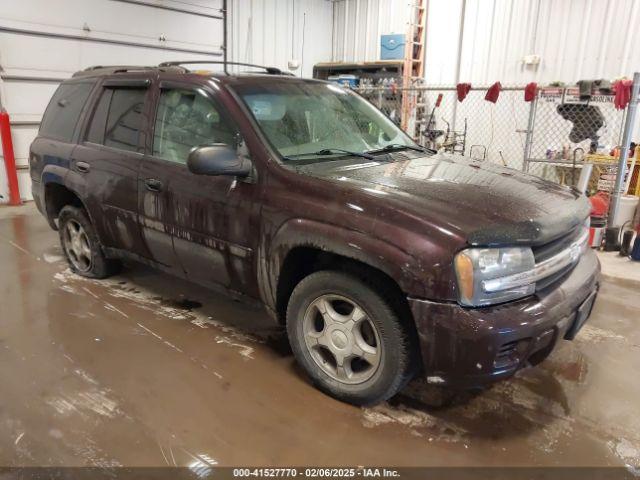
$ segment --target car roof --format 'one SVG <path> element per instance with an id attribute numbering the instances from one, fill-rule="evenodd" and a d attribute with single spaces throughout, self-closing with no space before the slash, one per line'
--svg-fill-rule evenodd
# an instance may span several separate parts
<path id="1" fill-rule="evenodd" d="M 192 71 L 177 63 L 170 62 L 156 66 L 117 65 L 105 66 L 94 66 L 74 73 L 71 79 L 97 78 L 107 76 L 116 76 L 120 74 L 132 73 L 155 72 L 165 78 L 180 79 L 199 83 L 211 79 L 223 84 L 268 83 L 275 81 L 296 82 L 312 82 L 325 83 L 319 80 L 297 77 L 273 67 L 263 67 L 255 65 L 241 64 L 254 68 L 266 69 L 266 72 L 251 72 L 251 71 L 227 73 L 217 71 L 197 69 Z"/>

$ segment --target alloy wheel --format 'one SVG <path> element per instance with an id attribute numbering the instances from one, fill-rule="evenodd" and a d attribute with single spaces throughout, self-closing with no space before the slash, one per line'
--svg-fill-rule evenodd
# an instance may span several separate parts
<path id="1" fill-rule="evenodd" d="M 82 225 L 74 219 L 70 219 L 65 225 L 63 234 L 65 250 L 74 267 L 80 271 L 85 272 L 90 270 L 92 262 L 92 252 L 90 243 L 86 232 Z"/>
<path id="2" fill-rule="evenodd" d="M 339 295 L 325 294 L 315 299 L 306 310 L 303 322 L 303 333 L 306 346 L 315 363 L 329 376 L 343 383 L 352 384 L 364 383 L 374 375 L 381 363 L 382 347 L 378 330 L 362 307 L 352 300 Z"/>

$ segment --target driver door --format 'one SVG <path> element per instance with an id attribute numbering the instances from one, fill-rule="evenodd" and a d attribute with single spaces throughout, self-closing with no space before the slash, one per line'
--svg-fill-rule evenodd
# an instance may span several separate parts
<path id="1" fill-rule="evenodd" d="M 200 284 L 223 287 L 251 295 L 253 273 L 254 243 L 257 239 L 258 224 L 257 205 L 258 185 L 241 181 L 232 176 L 209 176 L 192 174 L 187 167 L 187 157 L 193 147 L 213 143 L 238 144 L 240 136 L 233 122 L 211 93 L 191 85 L 162 82 L 156 104 L 153 138 L 150 155 L 146 157 L 140 176 L 140 216 L 147 241 L 156 244 L 149 250 L 157 252 L 159 263 L 175 261 L 188 279 Z M 166 249 L 171 245 L 175 258 Z"/>

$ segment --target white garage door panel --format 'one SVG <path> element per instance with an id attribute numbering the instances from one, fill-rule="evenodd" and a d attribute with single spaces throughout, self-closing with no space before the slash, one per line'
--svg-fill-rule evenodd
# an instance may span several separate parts
<path id="1" fill-rule="evenodd" d="M 144 48 L 117 46 L 107 46 L 99 44 L 83 43 L 79 48 L 80 53 L 78 60 L 79 62 L 76 71 L 92 66 L 99 65 L 157 65 L 161 62 L 175 60 L 221 60 L 222 57 L 217 57 L 191 54 L 179 52 L 157 50 L 153 50 Z"/>
<path id="2" fill-rule="evenodd" d="M 152 3 L 183 9 L 187 9 L 204 13 L 209 14 L 217 15 L 219 10 L 222 8 L 223 0 L 189 0 L 189 2 L 185 2 L 184 0 L 143 0 L 147 3 Z"/>
<path id="3" fill-rule="evenodd" d="M 11 116 L 11 121 L 30 120 L 39 120 L 43 113 L 50 99 L 57 88 L 57 84 L 30 83 L 16 82 L 4 82 L 4 88 L 3 105 Z"/>
<path id="4" fill-rule="evenodd" d="M 23 200 L 32 200 L 33 198 L 31 192 L 31 179 L 28 170 L 18 170 L 18 182 L 20 191 L 20 195 Z"/>
<path id="5" fill-rule="evenodd" d="M 13 74 L 31 71 L 30 75 L 51 76 L 59 76 L 66 77 L 77 69 L 79 54 L 79 42 L 56 39 L 51 39 L 0 32 L 0 60 L 6 74 Z"/>
<path id="6" fill-rule="evenodd" d="M 108 0 L 39 0 L 19 1 L 0 0 L 2 7 L 2 25 L 70 34 L 78 34 L 141 42 L 157 41 L 162 33 L 167 39 L 167 43 L 174 42 L 204 47 L 220 46 L 222 38 L 222 21 L 178 12 Z M 88 33 L 82 30 L 85 24 L 92 30 Z M 181 8 L 187 9 L 184 4 Z"/>
<path id="7" fill-rule="evenodd" d="M 20 191 L 20 195 L 23 200 L 32 200 L 33 198 L 31 192 L 31 179 L 28 170 L 18 170 L 18 183 Z M 0 203 L 7 203 L 9 195 L 7 185 L 5 180 L 0 183 Z M 2 172 L 4 176 L 4 168 L 2 165 Z M 0 157 L 0 161 L 3 161 L 2 157 Z"/>
<path id="8" fill-rule="evenodd" d="M 163 61 L 179 59 L 184 60 L 210 59 L 219 60 L 220 57 L 154 49 L 97 43 L 63 39 L 54 39 L 6 33 L 0 33 L 0 59 L 6 75 L 50 76 L 58 78 L 67 78 L 77 71 L 89 66 L 98 65 L 126 64 L 139 65 L 156 65 Z M 215 52 L 215 48 L 210 51 Z"/>
<path id="9" fill-rule="evenodd" d="M 36 137 L 38 130 L 38 126 L 18 126 L 12 128 L 12 135 L 15 159 L 18 166 L 23 166 L 28 165 L 29 146 Z"/>
<path id="10" fill-rule="evenodd" d="M 2 165 L 2 168 L 0 172 L 0 179 L 2 180 L 0 183 L 0 204 L 4 203 L 8 203 L 8 192 L 6 180 L 5 175 L 4 167 Z M 31 193 L 30 189 L 25 192 L 29 195 L 31 195 Z"/>

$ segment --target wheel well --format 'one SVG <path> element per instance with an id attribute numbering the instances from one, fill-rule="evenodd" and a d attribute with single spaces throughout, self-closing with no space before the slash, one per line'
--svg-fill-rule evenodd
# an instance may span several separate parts
<path id="1" fill-rule="evenodd" d="M 385 298 L 400 317 L 411 320 L 411 324 L 415 330 L 412 314 L 405 295 L 395 280 L 382 271 L 363 262 L 347 257 L 311 247 L 296 247 L 288 253 L 281 268 L 278 283 L 276 301 L 276 308 L 279 322 L 284 324 L 286 320 L 286 311 L 290 296 L 297 284 L 305 277 L 317 271 L 324 270 L 335 270 L 344 272 L 355 276 L 365 283 L 372 287 Z"/>
<path id="2" fill-rule="evenodd" d="M 45 204 L 47 215 L 49 222 L 52 226 L 57 228 L 54 221 L 58 216 L 64 206 L 71 205 L 81 208 L 85 208 L 77 194 L 61 184 L 51 183 L 45 186 Z"/>

